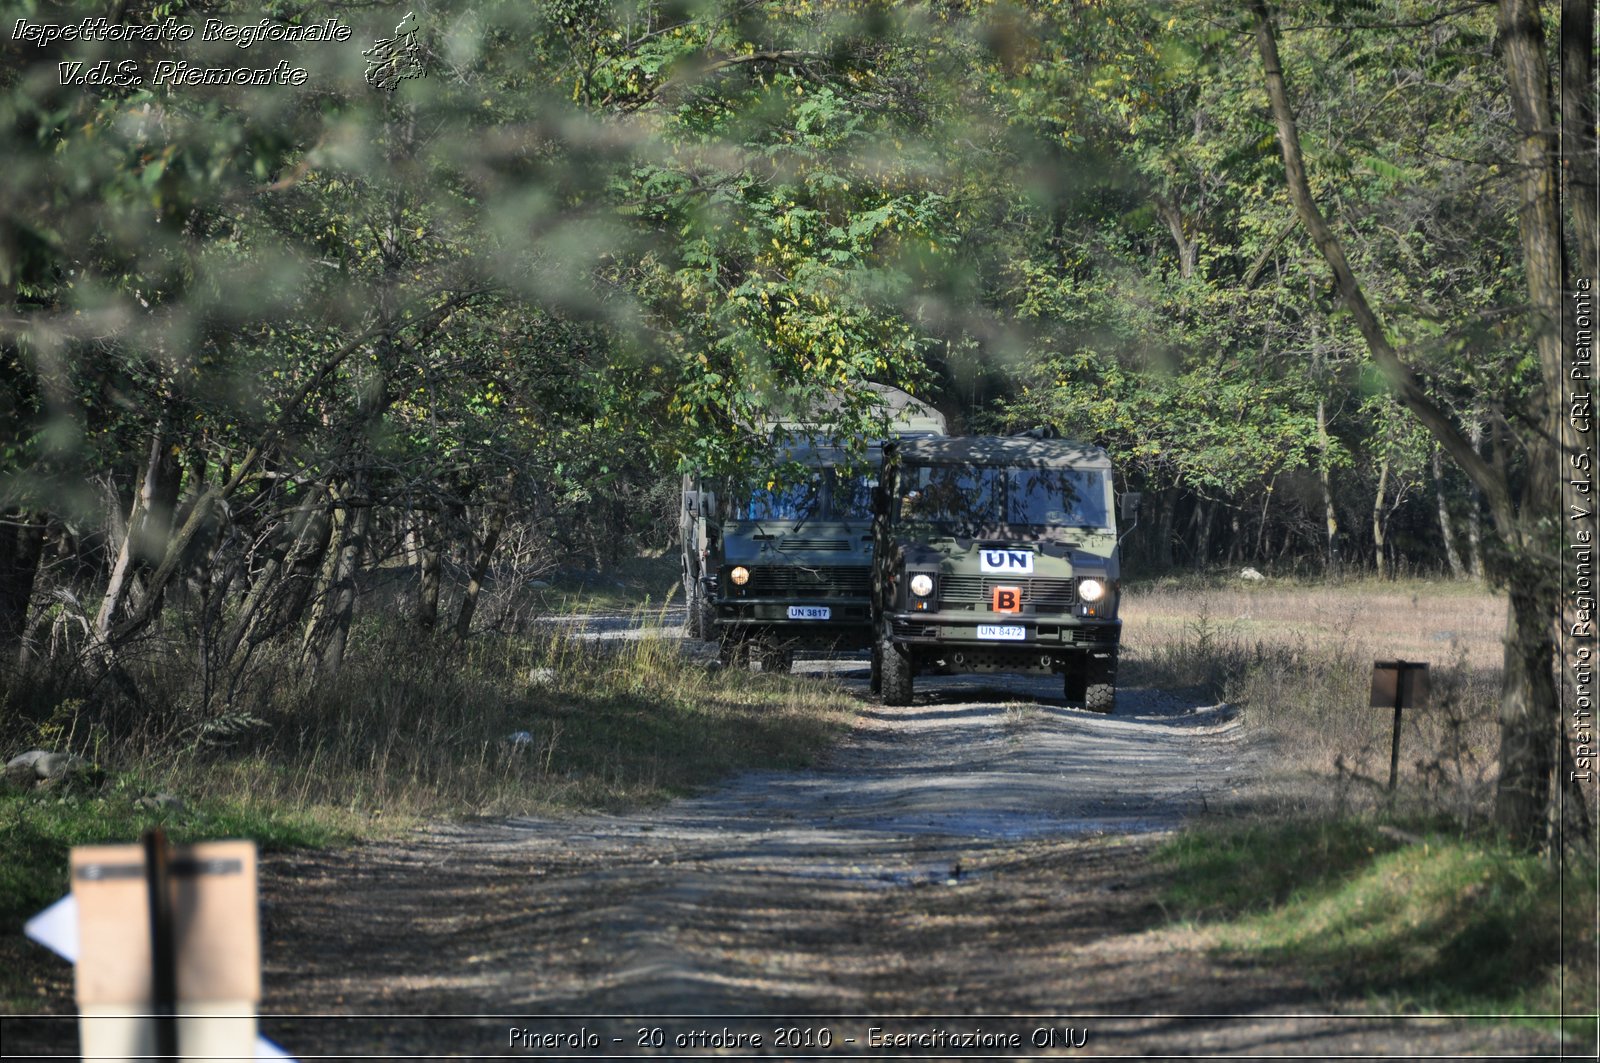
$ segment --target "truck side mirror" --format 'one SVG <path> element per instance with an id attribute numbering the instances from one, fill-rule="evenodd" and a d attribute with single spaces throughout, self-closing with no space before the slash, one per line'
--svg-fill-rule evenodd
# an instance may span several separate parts
<path id="1" fill-rule="evenodd" d="M 1142 494 L 1138 492 L 1127 492 L 1122 495 L 1120 508 L 1122 518 L 1126 519 L 1136 516 L 1142 499 Z"/>

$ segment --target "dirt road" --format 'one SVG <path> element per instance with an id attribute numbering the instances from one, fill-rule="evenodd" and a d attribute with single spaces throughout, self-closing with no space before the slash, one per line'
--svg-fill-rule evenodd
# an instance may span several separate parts
<path id="1" fill-rule="evenodd" d="M 1258 759 L 1229 709 L 1131 689 L 1113 719 L 1066 707 L 1046 680 L 953 678 L 920 680 L 917 704 L 900 710 L 865 704 L 860 726 L 819 771 L 744 776 L 709 795 L 638 814 L 437 827 L 405 842 L 322 856 L 269 859 L 264 869 L 267 1033 L 303 1055 L 450 1054 L 593 1058 L 608 1054 L 901 1054 L 935 1058 L 1038 1054 L 1442 1056 L 1554 1052 L 1553 1044 L 1522 1029 L 1436 1020 L 1377 1018 L 1320 993 L 1292 971 L 1233 965 L 1210 958 L 1163 913 L 1146 856 L 1162 832 L 1222 799 L 1253 773 Z M 800 662 L 865 689 L 865 662 Z"/>

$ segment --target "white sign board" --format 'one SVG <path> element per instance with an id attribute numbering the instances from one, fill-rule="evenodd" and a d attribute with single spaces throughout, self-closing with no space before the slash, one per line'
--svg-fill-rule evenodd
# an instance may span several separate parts
<path id="1" fill-rule="evenodd" d="M 1020 574 L 1028 575 L 1034 572 L 1034 555 L 1032 551 L 1026 550 L 996 549 L 981 549 L 979 552 L 980 572 L 1011 575 Z"/>
<path id="2" fill-rule="evenodd" d="M 150 1000 L 150 955 L 148 905 L 140 846 L 77 847 L 72 853 L 75 891 L 26 922 L 25 935 L 78 966 L 76 982 L 80 1008 L 81 1056 L 98 1060 L 149 1057 L 154 1047 Z M 255 1006 L 261 990 L 254 845 L 250 842 L 200 844 L 179 850 L 186 862 L 199 862 L 201 874 L 181 876 L 173 882 L 176 906 L 186 922 L 179 952 L 180 1019 L 178 1024 L 180 1053 L 184 1058 L 293 1060 L 283 1049 L 256 1034 Z M 220 992 L 231 996 L 220 1000 L 209 995 Z M 208 877 L 212 885 L 195 884 Z"/>

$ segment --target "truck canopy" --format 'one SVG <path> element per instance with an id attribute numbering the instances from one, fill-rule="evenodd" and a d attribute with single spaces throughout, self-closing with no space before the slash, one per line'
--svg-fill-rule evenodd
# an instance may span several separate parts
<path id="1" fill-rule="evenodd" d="M 947 427 L 945 416 L 925 403 L 900 389 L 885 384 L 867 383 L 859 390 L 874 393 L 890 420 L 889 435 L 902 437 L 945 433 Z M 768 431 L 802 438 L 813 433 L 820 433 L 830 416 L 845 405 L 845 396 L 835 394 L 823 400 L 809 416 L 792 418 L 779 415 L 764 426 Z"/>
<path id="2" fill-rule="evenodd" d="M 905 439 L 897 446 L 903 462 L 913 463 L 986 465 L 1016 467 L 1096 469 L 1109 471 L 1112 467 L 1109 456 L 1102 448 L 1074 441 L 1017 436 L 931 437 Z"/>

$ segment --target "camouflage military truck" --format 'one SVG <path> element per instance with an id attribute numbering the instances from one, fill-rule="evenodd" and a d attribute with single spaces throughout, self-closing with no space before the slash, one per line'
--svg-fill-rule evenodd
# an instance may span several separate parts
<path id="1" fill-rule="evenodd" d="M 683 580 L 688 608 L 686 632 L 690 637 L 716 641 L 725 662 L 753 655 L 765 671 L 788 671 L 796 649 L 857 650 L 871 643 L 871 501 L 882 448 L 869 445 L 865 462 L 850 466 L 843 448 L 809 441 L 817 426 L 773 423 L 767 429 L 795 442 L 781 449 L 786 460 L 810 471 L 800 482 L 774 487 L 726 484 L 691 474 L 684 477 L 680 524 Z M 873 386 L 887 407 L 895 436 L 944 432 L 944 417 L 895 388 Z"/>
<path id="2" fill-rule="evenodd" d="M 889 705 L 909 704 L 917 675 L 935 672 L 998 672 L 1061 674 L 1067 699 L 1098 712 L 1113 712 L 1120 631 L 1118 541 L 1110 460 L 1101 448 L 1033 435 L 1007 437 L 952 437 L 909 440 L 888 447 L 875 498 L 873 682 Z M 1125 509 L 1137 505 L 1137 495 L 1126 495 Z"/>

